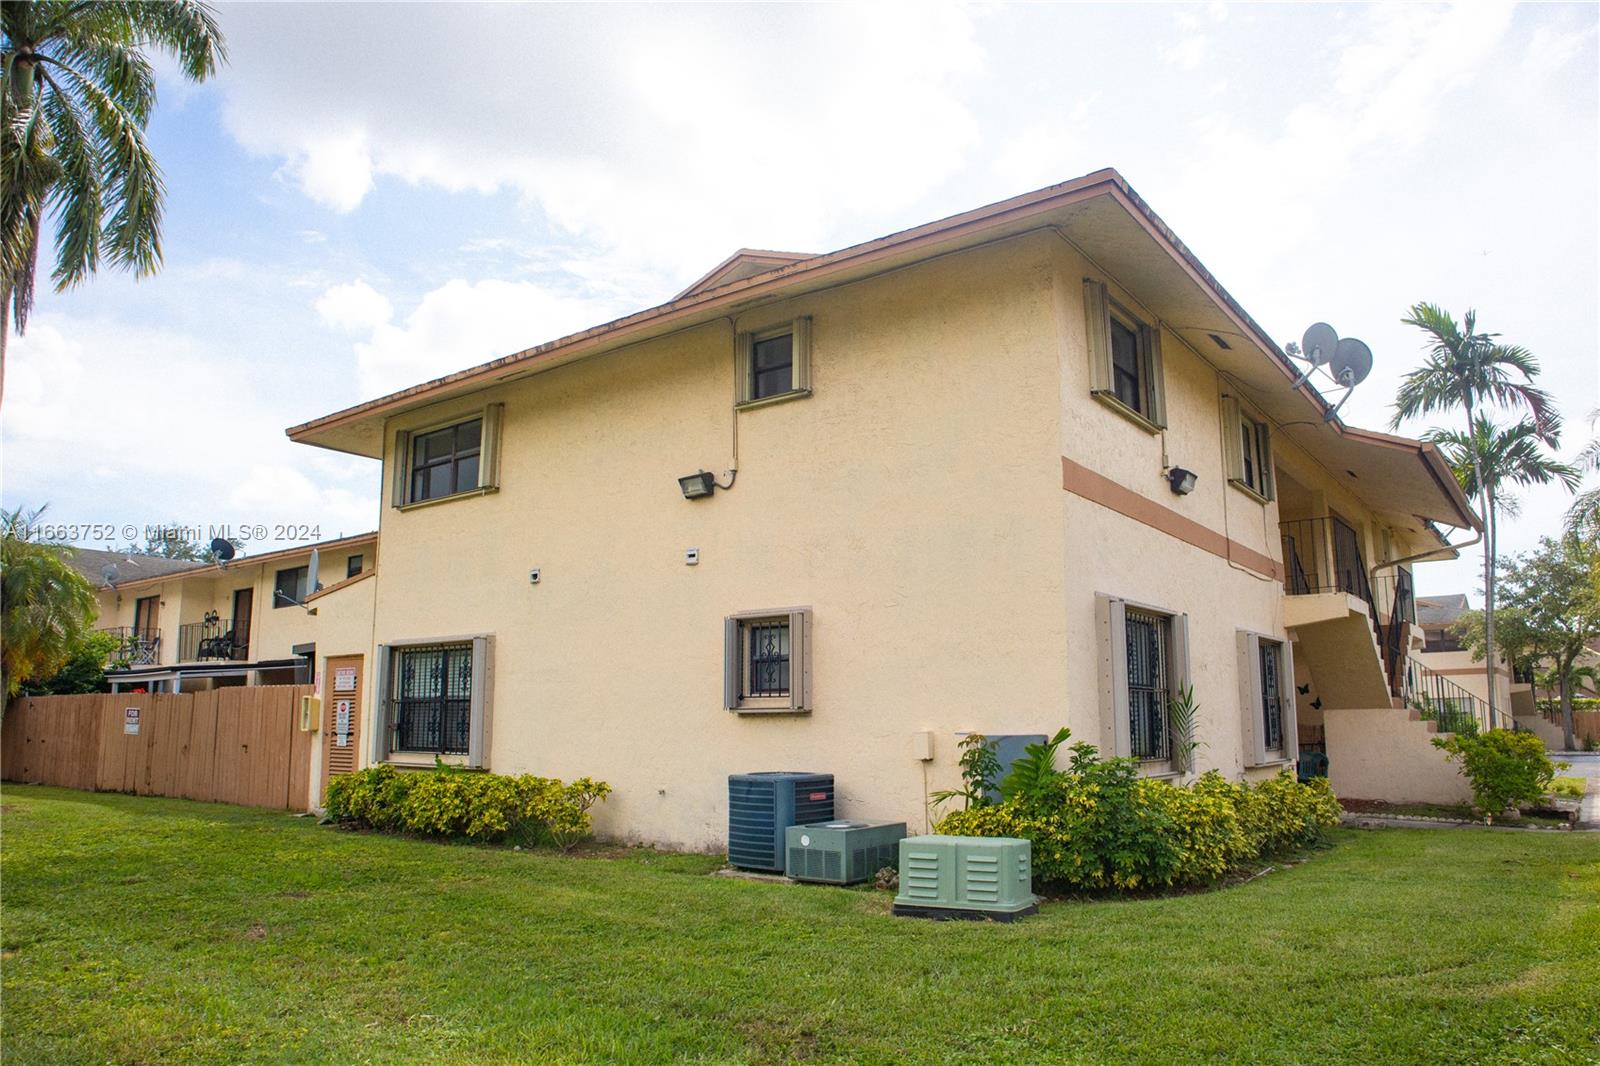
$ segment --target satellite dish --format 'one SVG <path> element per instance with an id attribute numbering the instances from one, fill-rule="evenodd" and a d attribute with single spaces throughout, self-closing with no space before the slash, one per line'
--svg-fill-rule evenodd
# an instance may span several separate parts
<path id="1" fill-rule="evenodd" d="M 107 563 L 102 568 L 101 572 L 104 584 L 109 586 L 114 584 L 119 574 L 118 567 L 113 563 Z"/>
<path id="2" fill-rule="evenodd" d="M 1302 354 L 1314 367 L 1331 361 L 1340 342 L 1337 332 L 1330 324 L 1318 321 L 1306 329 L 1302 339 Z"/>
<path id="3" fill-rule="evenodd" d="M 1369 347 L 1363 342 L 1354 338 L 1340 339 L 1329 363 L 1329 372 L 1340 385 L 1351 388 L 1361 383 L 1370 373 L 1373 363 L 1373 356 Z"/>
<path id="4" fill-rule="evenodd" d="M 220 563 L 225 563 L 232 560 L 236 554 L 234 546 L 225 538 L 217 537 L 210 542 L 210 550 Z"/>

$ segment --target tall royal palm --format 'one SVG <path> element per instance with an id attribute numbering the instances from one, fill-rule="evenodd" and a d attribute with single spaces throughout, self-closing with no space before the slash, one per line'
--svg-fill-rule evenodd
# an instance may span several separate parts
<path id="1" fill-rule="evenodd" d="M 1489 554 L 1498 559 L 1498 524 L 1501 514 L 1515 516 L 1519 511 L 1512 490 L 1556 483 L 1564 485 L 1569 491 L 1575 489 L 1581 478 L 1581 470 L 1548 454 L 1545 440 L 1533 418 L 1525 417 L 1510 426 L 1497 425 L 1486 414 L 1478 414 L 1471 436 L 1460 431 L 1436 429 L 1425 432 L 1422 437 L 1440 448 L 1467 495 L 1486 500 L 1485 541 Z"/>
<path id="2" fill-rule="evenodd" d="M 1531 416 L 1533 437 L 1553 447 L 1557 442 L 1559 423 L 1546 393 L 1532 385 L 1540 370 L 1536 358 L 1523 347 L 1501 343 L 1498 334 L 1477 331 L 1475 311 L 1467 310 L 1460 324 L 1445 310 L 1428 302 L 1414 305 L 1402 322 L 1420 329 L 1428 336 L 1425 362 L 1403 379 L 1396 396 L 1393 429 L 1407 419 L 1458 410 L 1465 414 L 1465 438 L 1474 435 L 1480 413 L 1495 408 L 1524 410 Z M 1487 527 L 1484 538 L 1485 629 L 1486 663 L 1491 721 L 1496 720 L 1494 620 L 1495 560 Z M 1479 448 L 1472 449 L 1472 484 L 1487 526 L 1490 501 Z"/>
<path id="3" fill-rule="evenodd" d="M 5 349 L 11 323 L 24 332 L 32 305 L 44 216 L 50 214 L 55 240 L 54 282 L 59 290 L 71 287 L 94 273 L 102 261 L 142 276 L 155 272 L 161 262 L 160 228 L 164 184 L 144 132 L 156 99 L 154 73 L 146 53 L 154 49 L 172 54 L 187 77 L 199 82 L 212 74 L 225 55 L 223 38 L 210 7 L 195 0 L 0 0 L 0 391 L 3 387 Z"/>

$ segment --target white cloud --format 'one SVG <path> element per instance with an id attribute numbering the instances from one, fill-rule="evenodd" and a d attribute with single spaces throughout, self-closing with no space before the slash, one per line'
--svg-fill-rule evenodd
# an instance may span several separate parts
<path id="1" fill-rule="evenodd" d="M 359 279 L 353 282 L 333 286 L 327 289 L 314 305 L 319 316 L 327 323 L 342 331 L 356 333 L 371 332 L 390 321 L 393 311 L 389 300 L 363 280 Z"/>
<path id="2" fill-rule="evenodd" d="M 376 397 L 539 344 L 620 316 L 627 309 L 613 298 L 562 293 L 534 283 L 487 280 L 471 283 L 457 278 L 425 294 L 400 324 L 390 321 L 390 301 L 361 282 L 333 287 L 316 303 L 324 319 L 352 332 L 361 323 L 366 337 L 353 345 L 362 395 Z"/>
<path id="3" fill-rule="evenodd" d="M 226 125 L 247 149 L 284 160 L 284 173 L 312 199 L 338 211 L 355 209 L 384 176 L 456 192 L 513 189 L 565 230 L 592 243 L 587 253 L 609 264 L 692 276 L 742 243 L 819 249 L 844 221 L 889 217 L 958 170 L 980 137 L 962 88 L 983 66 L 970 10 L 952 5 L 707 8 L 484 6 L 466 18 L 448 5 L 413 5 L 297 7 L 294 19 L 272 4 L 229 9 L 230 69 L 221 83 Z M 428 41 L 425 76 L 419 76 L 418 41 Z"/>
<path id="4" fill-rule="evenodd" d="M 1206 57 L 1208 52 L 1210 41 L 1206 34 L 1196 34 L 1162 49 L 1162 59 L 1177 69 L 1184 71 L 1191 71 L 1199 67 Z"/>

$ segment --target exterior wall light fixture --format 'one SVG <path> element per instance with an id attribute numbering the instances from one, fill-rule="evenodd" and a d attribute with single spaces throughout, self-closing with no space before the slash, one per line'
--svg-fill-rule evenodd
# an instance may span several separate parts
<path id="1" fill-rule="evenodd" d="M 692 500 L 712 496 L 717 486 L 713 473 L 701 470 L 695 474 L 679 478 L 678 483 L 685 499 Z"/>
<path id="2" fill-rule="evenodd" d="M 1172 492 L 1178 495 L 1186 495 L 1192 492 L 1197 482 L 1197 476 L 1193 471 L 1180 467 L 1172 467 L 1167 474 L 1167 479 Z"/>

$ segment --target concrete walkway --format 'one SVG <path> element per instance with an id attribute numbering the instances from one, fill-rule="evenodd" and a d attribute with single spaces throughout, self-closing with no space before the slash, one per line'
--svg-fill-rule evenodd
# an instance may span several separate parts
<path id="1" fill-rule="evenodd" d="M 1554 761 L 1571 763 L 1570 768 L 1559 772 L 1564 775 L 1586 777 L 1588 785 L 1580 810 L 1578 827 L 1600 830 L 1600 752 L 1565 751 L 1548 753 Z"/>

